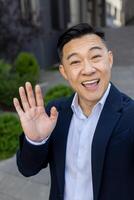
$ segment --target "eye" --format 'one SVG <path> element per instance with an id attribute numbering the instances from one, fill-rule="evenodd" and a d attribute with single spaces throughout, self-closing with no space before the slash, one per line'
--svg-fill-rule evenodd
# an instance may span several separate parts
<path id="1" fill-rule="evenodd" d="M 76 61 L 72 61 L 70 64 L 72 65 L 75 64 L 73 65 L 78 64 L 81 62 L 78 60 L 74 60 Z"/>
<path id="2" fill-rule="evenodd" d="M 100 55 L 95 55 L 91 58 L 93 59 L 100 58 L 102 56 Z"/>
<path id="3" fill-rule="evenodd" d="M 102 56 L 99 54 L 97 55 L 95 55 L 91 57 L 91 60 L 95 61 L 93 62 L 98 62 Z"/>

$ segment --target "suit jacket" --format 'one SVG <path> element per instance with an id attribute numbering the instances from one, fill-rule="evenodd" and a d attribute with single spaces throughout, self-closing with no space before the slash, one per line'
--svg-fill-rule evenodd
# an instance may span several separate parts
<path id="1" fill-rule="evenodd" d="M 92 168 L 93 186 L 94 200 L 134 200 L 134 101 L 130 98 L 124 94 L 119 91 L 112 85 L 108 96 L 104 106 L 99 120 L 96 128 L 92 144 Z M 57 101 L 50 103 L 47 108 L 47 112 L 49 113 L 50 108 L 52 105 L 56 106 L 59 112 L 59 115 L 56 127 L 50 137 L 46 143 L 40 146 L 35 146 L 27 142 L 23 134 L 21 135 L 20 140 L 20 148 L 17 154 L 17 164 L 20 171 L 24 176 L 31 176 L 37 174 L 41 169 L 45 167 L 49 164 L 51 176 L 51 181 L 50 200 L 63 200 L 64 196 L 65 172 L 65 163 L 67 139 L 70 122 L 73 114 L 70 106 L 72 102 L 73 96 L 72 98 Z"/>

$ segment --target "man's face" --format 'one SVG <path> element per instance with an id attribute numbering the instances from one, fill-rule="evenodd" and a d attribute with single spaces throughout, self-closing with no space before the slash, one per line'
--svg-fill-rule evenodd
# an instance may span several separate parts
<path id="1" fill-rule="evenodd" d="M 79 38 L 73 39 L 64 45 L 63 50 L 62 64 L 60 66 L 60 71 L 64 78 L 69 81 L 70 84 L 73 89 L 78 93 L 79 101 L 80 105 L 87 104 L 91 105 L 92 106 L 96 104 L 100 99 L 103 95 L 108 86 L 110 79 L 111 75 L 111 71 L 113 60 L 112 53 L 109 51 L 107 49 L 100 37 L 94 34 L 89 34 L 83 36 Z"/>

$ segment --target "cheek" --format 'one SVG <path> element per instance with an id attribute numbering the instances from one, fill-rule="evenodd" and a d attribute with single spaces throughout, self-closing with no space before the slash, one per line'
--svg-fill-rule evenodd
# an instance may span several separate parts
<path id="1" fill-rule="evenodd" d="M 98 72 L 99 70 L 101 74 L 105 76 L 108 76 L 108 78 L 111 73 L 111 67 L 109 63 L 107 62 L 103 62 L 101 63 L 97 66 Z"/>
<path id="2" fill-rule="evenodd" d="M 76 82 L 78 79 L 80 74 L 80 70 L 78 69 L 71 69 L 73 70 L 68 70 L 67 75 L 68 73 L 68 80 L 72 82 Z"/>

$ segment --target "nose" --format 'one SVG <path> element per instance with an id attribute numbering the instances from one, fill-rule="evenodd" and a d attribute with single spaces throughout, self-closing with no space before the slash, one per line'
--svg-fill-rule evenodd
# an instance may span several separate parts
<path id="1" fill-rule="evenodd" d="M 96 70 L 93 65 L 89 60 L 86 60 L 85 59 L 83 68 L 82 73 L 84 75 L 90 75 L 96 72 Z"/>

